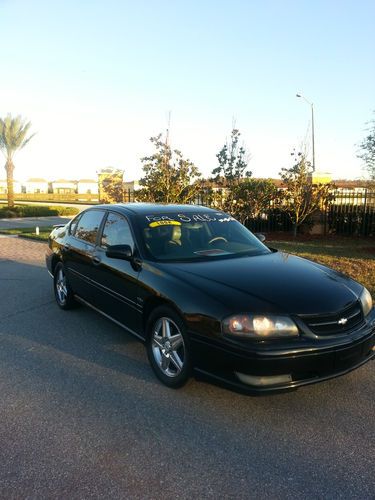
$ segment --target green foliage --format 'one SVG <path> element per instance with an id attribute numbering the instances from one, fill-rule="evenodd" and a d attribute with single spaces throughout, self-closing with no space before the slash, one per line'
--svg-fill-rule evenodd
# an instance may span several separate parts
<path id="1" fill-rule="evenodd" d="M 290 168 L 282 168 L 280 173 L 285 189 L 280 207 L 286 211 L 289 215 L 294 227 L 294 235 L 296 235 L 299 226 L 311 215 L 317 210 L 324 207 L 328 201 L 330 197 L 329 189 L 331 188 L 331 184 L 312 184 L 312 171 L 310 162 L 306 160 L 305 154 L 301 153 L 292 153 L 295 157 L 295 164 Z"/>
<path id="2" fill-rule="evenodd" d="M 54 207 L 50 206 L 49 209 L 52 209 L 57 210 L 59 216 L 68 216 L 75 215 L 79 213 L 79 209 L 77 207 L 61 206 L 56 206 Z"/>
<path id="3" fill-rule="evenodd" d="M 196 166 L 189 160 L 184 158 L 182 152 L 176 149 L 172 150 L 169 144 L 161 139 L 161 133 L 158 136 L 150 138 L 151 143 L 155 146 L 155 152 L 150 156 L 142 158 L 144 176 L 139 183 L 144 187 L 136 193 L 137 200 L 158 203 L 188 203 L 193 201 L 200 189 L 200 184 L 199 179 L 201 174 Z"/>
<path id="4" fill-rule="evenodd" d="M 16 152 L 25 147 L 34 135 L 34 134 L 27 136 L 32 123 L 24 121 L 21 116 L 12 117 L 9 113 L 4 119 L 0 119 L 0 150 L 3 154 L 6 160 L 5 167 L 7 179 L 8 206 L 13 208 L 14 204 L 13 178 L 14 168 L 13 158 Z"/>
<path id="5" fill-rule="evenodd" d="M 233 128 L 231 133 L 230 140 L 226 142 L 219 152 L 216 156 L 219 164 L 212 172 L 212 181 L 217 185 L 209 191 L 209 197 L 212 205 L 233 215 L 238 215 L 237 208 L 237 198 L 236 187 L 247 178 L 251 177 L 251 173 L 248 169 L 248 165 L 250 157 L 244 146 L 238 143 L 241 135 L 238 129 Z"/>
<path id="6" fill-rule="evenodd" d="M 263 212 L 268 212 L 273 202 L 278 198 L 279 192 L 272 180 L 268 179 L 244 179 L 242 182 L 232 187 L 233 206 L 232 207 L 231 214 L 245 224 L 248 219 L 253 218 L 258 218 Z"/>
<path id="7" fill-rule="evenodd" d="M 226 142 L 222 148 L 216 156 L 219 164 L 212 172 L 215 181 L 225 186 L 230 186 L 238 182 L 245 177 L 250 177 L 251 173 L 248 169 L 248 165 L 250 157 L 244 146 L 239 144 L 239 139 L 241 135 L 238 129 L 233 128 L 229 142 Z"/>
<path id="8" fill-rule="evenodd" d="M 65 216 L 76 215 L 79 211 L 79 209 L 75 207 L 55 206 L 29 205 L 16 205 L 12 207 L 6 206 L 0 206 L 0 218 L 7 218 L 30 217 L 57 216 Z"/>
<path id="9" fill-rule="evenodd" d="M 370 176 L 371 180 L 375 180 L 375 120 L 372 120 L 369 124 L 370 126 L 367 131 L 368 133 L 361 143 L 359 145 L 359 150 L 358 157 L 362 159 L 364 163 L 364 167 L 368 172 Z"/>

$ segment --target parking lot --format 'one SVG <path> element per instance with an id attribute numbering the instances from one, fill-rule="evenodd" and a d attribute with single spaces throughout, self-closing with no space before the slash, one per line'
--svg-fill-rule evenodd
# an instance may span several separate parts
<path id="1" fill-rule="evenodd" d="M 0 243 L 0 495 L 4 498 L 313 498 L 375 498 L 374 460 L 375 452 L 375 365 L 373 361 L 346 376 L 282 395 L 254 397 L 240 395 L 193 379 L 185 388 L 175 391 L 162 386 L 152 374 L 142 345 L 118 327 L 84 306 L 69 312 L 60 311 L 54 302 L 51 279 L 44 266 L 45 244 L 16 238 L 2 237 Z"/>

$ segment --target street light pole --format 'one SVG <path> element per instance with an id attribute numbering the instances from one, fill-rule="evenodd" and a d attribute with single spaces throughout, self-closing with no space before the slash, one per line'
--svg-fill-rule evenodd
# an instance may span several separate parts
<path id="1" fill-rule="evenodd" d="M 314 120 L 314 107 L 313 103 L 306 99 L 303 95 L 299 94 L 296 94 L 296 97 L 304 99 L 310 106 L 311 108 L 311 113 L 312 133 L 312 171 L 315 172 L 315 139 Z"/>

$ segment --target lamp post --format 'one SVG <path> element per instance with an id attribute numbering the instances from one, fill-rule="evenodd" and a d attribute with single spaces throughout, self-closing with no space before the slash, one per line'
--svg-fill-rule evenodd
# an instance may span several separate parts
<path id="1" fill-rule="evenodd" d="M 302 95 L 297 93 L 296 97 L 304 99 L 310 106 L 311 108 L 311 112 L 312 132 L 312 170 L 314 173 L 315 169 L 315 140 L 314 121 L 314 105 Z"/>

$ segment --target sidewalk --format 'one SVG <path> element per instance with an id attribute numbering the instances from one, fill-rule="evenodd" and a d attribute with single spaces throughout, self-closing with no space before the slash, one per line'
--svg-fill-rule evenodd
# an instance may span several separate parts
<path id="1" fill-rule="evenodd" d="M 4 261 L 13 261 L 17 263 L 25 263 L 32 265 L 36 265 L 45 269 L 45 260 L 46 242 L 37 241 L 22 239 L 18 239 L 17 237 L 4 235 L 0 235 L 1 240 L 0 247 L 1 280 L 4 280 Z M 18 292 L 22 295 L 23 289 Z M 8 307 L 11 307 L 10 303 Z"/>

